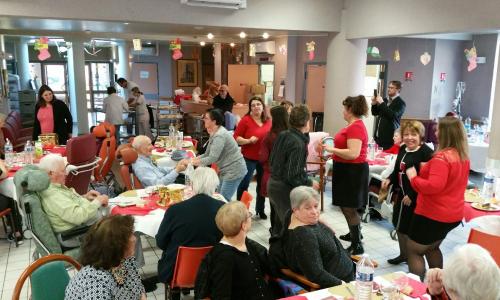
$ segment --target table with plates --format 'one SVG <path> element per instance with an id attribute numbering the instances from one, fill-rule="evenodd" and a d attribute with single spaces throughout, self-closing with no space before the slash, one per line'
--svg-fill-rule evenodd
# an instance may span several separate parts
<path id="1" fill-rule="evenodd" d="M 383 287 L 393 286 L 402 291 L 401 292 L 402 299 L 431 299 L 430 295 L 427 294 L 426 289 L 426 285 L 420 281 L 416 275 L 404 273 L 405 272 L 396 272 L 374 277 L 374 287 L 372 295 L 373 300 L 383 299 L 381 293 L 375 292 Z M 353 282 L 319 290 L 295 296 L 293 296 L 283 299 L 292 300 L 346 300 L 355 299 L 356 289 L 355 281 Z"/>
<path id="2" fill-rule="evenodd" d="M 485 143 L 481 141 L 474 141 L 468 143 L 470 164 L 470 169 L 477 172 L 486 173 L 486 160 L 488 154 L 489 144 Z"/>
<path id="3" fill-rule="evenodd" d="M 476 189 L 465 190 L 464 199 L 464 221 L 468 222 L 475 218 L 492 215 L 500 216 L 500 202 L 497 198 L 493 198 L 487 201 L 481 197 L 480 190 Z"/>

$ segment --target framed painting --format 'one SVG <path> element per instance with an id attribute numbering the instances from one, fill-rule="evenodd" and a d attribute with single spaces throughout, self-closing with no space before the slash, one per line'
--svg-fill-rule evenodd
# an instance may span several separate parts
<path id="1" fill-rule="evenodd" d="M 185 59 L 178 59 L 177 62 L 177 87 L 193 87 L 197 86 L 198 82 L 198 65 L 197 60 Z"/>

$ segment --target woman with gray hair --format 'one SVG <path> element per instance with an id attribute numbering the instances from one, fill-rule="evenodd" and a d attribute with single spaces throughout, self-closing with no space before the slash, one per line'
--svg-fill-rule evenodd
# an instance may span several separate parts
<path id="1" fill-rule="evenodd" d="M 287 267 L 297 273 L 302 274 L 309 280 L 318 284 L 323 288 L 334 286 L 342 284 L 342 281 L 349 282 L 354 279 L 355 267 L 349 256 L 349 255 L 335 235 L 331 228 L 319 221 L 320 214 L 319 207 L 319 193 L 311 187 L 305 186 L 300 186 L 293 189 L 290 194 L 292 212 L 287 231 L 284 232 L 281 240 L 283 251 L 283 257 Z M 270 253 L 274 252 L 270 248 Z"/>
<path id="2" fill-rule="evenodd" d="M 429 294 L 436 300 L 464 300 L 487 299 L 500 299 L 500 269 L 488 251 L 477 245 L 471 243 L 458 247 L 445 263 L 443 269 L 436 268 L 428 270 L 426 277 Z"/>

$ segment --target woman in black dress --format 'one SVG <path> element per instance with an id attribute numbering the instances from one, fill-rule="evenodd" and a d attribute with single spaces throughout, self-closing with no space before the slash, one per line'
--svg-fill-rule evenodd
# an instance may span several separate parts
<path id="1" fill-rule="evenodd" d="M 381 187 L 386 188 L 392 183 L 393 189 L 397 196 L 397 198 L 394 204 L 393 215 L 392 221 L 397 233 L 400 251 L 400 255 L 387 261 L 391 264 L 398 264 L 406 261 L 407 257 L 406 244 L 408 240 L 408 231 L 410 223 L 413 217 L 417 198 L 417 192 L 411 187 L 410 182 L 405 172 L 408 168 L 415 167 L 418 173 L 420 168 L 420 164 L 431 159 L 433 151 L 422 141 L 425 135 L 425 129 L 422 123 L 418 121 L 410 121 L 402 123 L 401 130 L 404 145 L 401 148 L 396 159 L 394 170 L 390 177 L 383 182 Z"/>

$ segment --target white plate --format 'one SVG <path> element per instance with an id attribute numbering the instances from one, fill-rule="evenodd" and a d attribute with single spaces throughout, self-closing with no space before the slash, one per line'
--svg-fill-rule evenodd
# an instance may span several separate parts
<path id="1" fill-rule="evenodd" d="M 167 185 L 167 188 L 172 189 L 185 189 L 186 186 L 182 184 L 174 184 L 176 183 Z"/>

